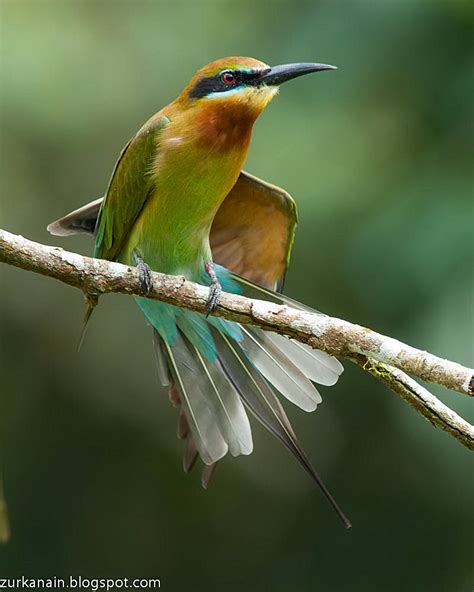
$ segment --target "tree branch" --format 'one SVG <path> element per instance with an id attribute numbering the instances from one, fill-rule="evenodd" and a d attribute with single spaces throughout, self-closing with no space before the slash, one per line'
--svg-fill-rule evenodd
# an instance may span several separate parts
<path id="1" fill-rule="evenodd" d="M 350 359 L 382 381 L 434 424 L 451 434 L 466 446 L 474 449 L 474 428 L 405 374 L 410 373 L 425 381 L 437 384 L 472 397 L 474 386 L 474 370 L 417 349 L 358 325 L 339 319 L 228 293 L 222 293 L 219 305 L 214 314 L 228 319 L 284 334 L 333 355 Z M 118 263 L 86 257 L 55 247 L 42 245 L 0 229 L 0 261 L 27 270 L 49 276 L 81 289 L 89 298 L 111 292 L 141 295 L 138 270 Z M 153 272 L 153 286 L 147 297 L 199 312 L 205 312 L 210 289 L 182 278 Z"/>
<path id="2" fill-rule="evenodd" d="M 440 428 L 450 434 L 468 448 L 474 449 L 474 427 L 444 404 L 427 390 L 402 371 L 389 365 L 361 355 L 350 356 L 351 360 L 383 383 L 391 390 L 398 395 L 435 426 Z"/>

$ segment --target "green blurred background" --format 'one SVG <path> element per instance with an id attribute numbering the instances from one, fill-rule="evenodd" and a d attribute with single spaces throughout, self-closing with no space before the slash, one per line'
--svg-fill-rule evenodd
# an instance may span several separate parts
<path id="1" fill-rule="evenodd" d="M 469 365 L 472 361 L 473 180 L 473 7 L 467 2 L 389 1 L 253 2 L 87 2 L 1 1 L 1 163 L 2 227 L 35 240 L 91 254 L 91 241 L 84 237 L 65 241 L 47 235 L 47 223 L 104 192 L 114 161 L 125 142 L 151 114 L 173 99 L 199 66 L 224 55 L 251 55 L 272 64 L 296 61 L 322 61 L 337 64 L 340 70 L 288 83 L 257 124 L 246 170 L 287 188 L 299 204 L 300 221 L 286 293 L 332 315 L 365 324 L 421 348 Z M 252 456 L 221 462 L 210 491 L 200 489 L 198 472 L 185 477 L 180 468 L 181 447 L 175 437 L 175 413 L 157 383 L 149 329 L 129 297 L 105 296 L 91 323 L 83 350 L 75 352 L 84 309 L 81 293 L 49 279 L 11 268 L 2 270 L 2 442 L 12 533 L 11 543 L 0 550 L 0 576 L 161 577 L 163 590 L 188 590 L 455 591 L 472 591 L 473 477 L 469 454 L 460 444 L 425 421 L 389 391 L 349 363 L 338 387 L 323 390 L 325 402 L 314 416 L 287 409 L 306 448 L 355 526 L 345 532 L 323 499 L 286 451 L 255 425 L 256 450 Z M 472 421 L 472 400 L 435 388 L 446 403 Z"/>

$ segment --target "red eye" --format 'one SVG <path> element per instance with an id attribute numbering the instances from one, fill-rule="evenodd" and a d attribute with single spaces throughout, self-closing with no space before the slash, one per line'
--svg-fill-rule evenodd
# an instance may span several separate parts
<path id="1" fill-rule="evenodd" d="M 236 82 L 236 77 L 234 73 L 227 71 L 229 72 L 224 72 L 221 76 L 221 80 L 227 85 L 234 85 Z"/>

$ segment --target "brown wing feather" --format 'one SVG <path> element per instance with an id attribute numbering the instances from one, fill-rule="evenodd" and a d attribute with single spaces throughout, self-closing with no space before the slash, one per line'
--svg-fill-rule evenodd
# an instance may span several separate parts
<path id="1" fill-rule="evenodd" d="M 271 289 L 279 288 L 287 269 L 297 221 L 296 206 L 289 194 L 280 188 L 265 182 L 242 171 L 237 182 L 217 212 L 210 232 L 210 242 L 214 260 L 234 272 L 254 282 Z"/>

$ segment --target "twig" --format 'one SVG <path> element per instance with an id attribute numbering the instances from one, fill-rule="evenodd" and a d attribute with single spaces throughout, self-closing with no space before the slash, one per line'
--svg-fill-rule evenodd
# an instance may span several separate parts
<path id="1" fill-rule="evenodd" d="M 469 449 L 474 450 L 474 427 L 466 421 L 406 374 L 400 370 L 364 356 L 358 355 L 349 358 L 355 363 L 386 385 L 391 390 L 397 394 L 423 416 L 433 425 L 442 429 L 458 440 Z"/>
<path id="2" fill-rule="evenodd" d="M 382 381 L 433 423 L 452 435 L 468 447 L 473 448 L 473 428 L 405 374 L 410 373 L 425 381 L 438 384 L 467 395 L 474 395 L 474 370 L 417 349 L 358 325 L 339 319 L 228 293 L 221 293 L 219 305 L 214 314 L 228 319 L 284 334 L 333 355 L 351 359 Z M 83 256 L 55 247 L 42 245 L 0 229 L 0 261 L 57 279 L 82 290 L 88 297 L 113 292 L 142 295 L 138 269 L 117 263 Z M 153 285 L 147 297 L 199 312 L 205 312 L 210 289 L 179 277 L 153 272 Z"/>

